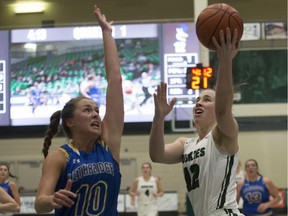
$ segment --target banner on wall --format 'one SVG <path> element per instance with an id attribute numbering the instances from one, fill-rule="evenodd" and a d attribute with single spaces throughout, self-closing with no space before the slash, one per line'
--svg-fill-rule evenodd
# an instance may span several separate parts
<path id="1" fill-rule="evenodd" d="M 176 192 L 165 192 L 163 196 L 157 199 L 157 203 L 159 207 L 159 211 L 168 212 L 177 212 L 178 210 L 178 193 Z M 124 212 L 137 212 L 137 205 L 135 206 L 131 206 L 130 202 L 130 198 L 129 194 L 119 194 L 118 199 L 118 203 L 117 208 L 119 213 Z M 35 200 L 35 196 L 22 196 L 21 198 L 20 196 L 21 202 L 21 209 L 20 213 L 29 214 L 36 214 L 36 212 L 34 206 Z M 50 213 L 52 214 L 55 212 L 53 211 Z"/>
<path id="2" fill-rule="evenodd" d="M 241 40 L 241 41 L 256 40 L 260 40 L 261 36 L 261 30 L 260 25 L 261 27 L 260 23 L 244 23 L 244 29 L 243 34 Z"/>
<path id="3" fill-rule="evenodd" d="M 287 23 L 285 22 L 265 22 L 267 23 L 263 23 L 264 33 L 264 38 L 267 39 L 287 39 L 288 34 L 287 29 Z"/>
<path id="4" fill-rule="evenodd" d="M 286 189 L 278 189 L 278 193 L 279 193 L 281 199 L 280 199 L 279 203 L 278 203 L 273 207 L 276 208 L 286 208 L 286 202 L 287 204 L 286 197 Z"/>

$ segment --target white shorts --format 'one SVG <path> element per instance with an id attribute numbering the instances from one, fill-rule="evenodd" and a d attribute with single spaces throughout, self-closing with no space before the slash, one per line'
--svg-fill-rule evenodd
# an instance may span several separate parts
<path id="1" fill-rule="evenodd" d="M 237 209 L 219 209 L 214 211 L 210 213 L 209 212 L 209 216 L 246 216 L 242 214 L 241 214 L 239 210 Z"/>
<path id="2" fill-rule="evenodd" d="M 157 204 L 148 204 L 146 205 L 138 205 L 137 214 L 137 216 L 158 216 L 158 208 Z"/>

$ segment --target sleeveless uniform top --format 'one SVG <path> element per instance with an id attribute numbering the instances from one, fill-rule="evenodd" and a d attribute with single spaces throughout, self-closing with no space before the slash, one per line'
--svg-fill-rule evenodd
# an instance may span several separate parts
<path id="1" fill-rule="evenodd" d="M 0 186 L 2 188 L 13 198 L 14 198 L 9 184 L 9 183 L 8 179 L 5 183 L 1 183 Z"/>
<path id="2" fill-rule="evenodd" d="M 267 188 L 265 183 L 263 181 L 263 177 L 261 176 L 257 181 L 253 182 L 251 182 L 247 179 L 245 179 L 243 186 L 242 186 L 240 191 L 241 197 L 242 197 L 244 202 L 243 205 L 243 214 L 245 214 L 245 216 L 256 215 L 272 215 L 272 209 L 270 208 L 267 209 L 262 213 L 257 212 L 257 210 L 258 206 L 262 203 L 268 202 L 269 200 L 269 192 Z"/>
<path id="3" fill-rule="evenodd" d="M 157 186 L 156 182 L 155 177 L 151 176 L 149 180 L 147 181 L 142 177 L 144 176 L 139 176 L 138 179 L 137 192 L 140 192 L 139 196 L 137 196 L 137 204 L 140 205 L 148 205 L 153 203 L 155 204 L 157 200 L 153 195 L 153 193 L 157 193 Z"/>
<path id="4" fill-rule="evenodd" d="M 118 195 L 120 190 L 121 176 L 118 163 L 113 158 L 112 154 L 104 142 L 100 140 L 97 140 L 94 147 L 93 151 L 89 153 L 79 152 L 73 145 L 69 144 L 62 145 L 60 148 L 66 155 L 67 163 L 66 167 L 59 179 L 55 190 L 64 189 L 68 179 L 72 179 L 72 184 L 71 191 L 78 195 L 74 200 L 75 204 L 71 208 L 63 207 L 59 209 L 55 209 L 55 216 L 82 216 L 86 215 L 95 216 L 118 216 L 117 207 Z"/>
<path id="5" fill-rule="evenodd" d="M 95 86 L 97 85 L 95 84 L 94 83 L 94 87 L 90 88 L 87 93 L 88 93 L 88 94 L 94 102 L 96 102 L 99 107 L 100 105 L 100 96 L 101 92 L 99 88 Z"/>
<path id="6" fill-rule="evenodd" d="M 184 145 L 184 151 L 182 160 L 184 175 L 188 192 L 187 194 L 190 200 L 195 216 L 207 216 L 217 209 L 237 209 L 236 192 L 236 169 L 239 159 L 239 150 L 235 155 L 231 156 L 221 153 L 217 148 L 210 131 L 207 136 L 197 143 L 198 138 L 194 138 L 188 139 Z"/>

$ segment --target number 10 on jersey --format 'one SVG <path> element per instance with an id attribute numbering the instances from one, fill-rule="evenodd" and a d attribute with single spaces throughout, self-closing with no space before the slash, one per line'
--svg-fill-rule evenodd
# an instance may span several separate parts
<path id="1" fill-rule="evenodd" d="M 213 75 L 213 71 L 212 67 L 202 67 L 202 64 L 197 64 L 197 66 L 195 67 L 189 67 L 187 68 L 186 79 L 187 88 L 190 89 L 196 90 L 199 89 L 204 89 L 209 88 L 209 80 L 212 76 Z"/>

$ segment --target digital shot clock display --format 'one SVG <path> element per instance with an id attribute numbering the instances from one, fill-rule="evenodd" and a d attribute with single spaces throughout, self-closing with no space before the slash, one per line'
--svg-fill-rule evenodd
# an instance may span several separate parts
<path id="1" fill-rule="evenodd" d="M 213 75 L 213 68 L 209 66 L 207 67 L 203 67 L 202 64 L 197 64 L 196 67 L 189 67 L 187 68 L 186 77 L 186 83 L 187 89 L 191 89 L 196 90 L 201 89 L 205 89 L 209 88 L 209 79 L 211 79 Z"/>

